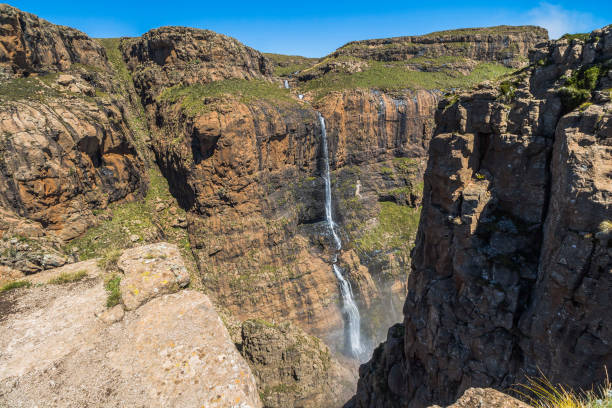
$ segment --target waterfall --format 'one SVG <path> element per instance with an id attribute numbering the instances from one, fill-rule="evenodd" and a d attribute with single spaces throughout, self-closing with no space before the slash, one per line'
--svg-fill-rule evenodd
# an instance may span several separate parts
<path id="1" fill-rule="evenodd" d="M 288 82 L 289 81 L 285 79 L 284 82 L 284 88 L 289 89 L 290 87 Z"/>
<path id="2" fill-rule="evenodd" d="M 325 196 L 325 215 L 326 221 L 335 245 L 335 251 L 333 258 L 332 269 L 339 283 L 343 304 L 343 311 L 347 318 L 349 348 L 354 357 L 358 358 L 363 355 L 364 349 L 361 343 L 360 328 L 360 314 L 354 299 L 352 289 L 350 284 L 344 277 L 340 268 L 337 264 L 337 254 L 342 248 L 342 243 L 336 230 L 336 225 L 333 219 L 329 157 L 325 121 L 322 115 L 317 112 L 321 127 L 322 145 L 324 168 Z"/>

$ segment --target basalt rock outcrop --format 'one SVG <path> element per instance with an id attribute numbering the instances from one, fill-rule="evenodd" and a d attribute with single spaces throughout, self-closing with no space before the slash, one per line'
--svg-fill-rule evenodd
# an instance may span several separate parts
<path id="1" fill-rule="evenodd" d="M 95 222 L 93 211 L 105 208 L 109 203 L 139 197 L 145 189 L 146 175 L 142 160 L 135 147 L 135 136 L 129 121 L 130 104 L 120 93 L 120 86 L 102 45 L 76 30 L 55 25 L 6 5 L 0 5 L 0 123 L 0 188 L 3 192 L 0 202 L 0 237 L 20 236 L 35 240 L 48 237 L 51 242 L 68 240 L 81 234 Z M 59 265 L 46 264 L 42 261 L 29 262 L 24 271 L 28 273 Z M 3 251 L 0 263 L 15 268 L 20 268 L 18 261 Z"/>
<path id="2" fill-rule="evenodd" d="M 612 209 L 611 142 L 612 28 L 608 27 L 593 32 L 586 40 L 563 40 L 541 44 L 530 55 L 532 64 L 502 83 L 483 85 L 476 91 L 442 101 L 436 115 L 437 131 L 430 143 L 428 166 L 425 175 L 424 202 L 404 311 L 404 323 L 390 328 L 387 341 L 375 350 L 372 360 L 361 367 L 358 391 L 350 407 L 422 407 L 434 403 L 446 406 L 470 387 L 490 387 L 504 389 L 531 376 L 545 375 L 553 382 L 586 389 L 605 378 L 604 368 L 612 363 L 611 303 L 612 255 L 610 244 Z"/>
<path id="3" fill-rule="evenodd" d="M 537 44 L 548 39 L 548 34 L 545 28 L 530 26 L 494 26 L 496 27 L 462 29 L 436 32 L 420 36 L 409 36 L 358 41 L 352 41 L 331 54 L 332 57 L 349 56 L 367 60 L 388 61 L 409 61 L 414 57 L 436 58 L 443 56 L 461 57 L 477 61 L 495 61 L 511 67 L 525 66 L 528 51 Z"/>

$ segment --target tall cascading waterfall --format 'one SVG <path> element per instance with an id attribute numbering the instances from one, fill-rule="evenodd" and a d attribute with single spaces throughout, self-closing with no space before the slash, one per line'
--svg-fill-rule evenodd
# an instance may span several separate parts
<path id="1" fill-rule="evenodd" d="M 341 268 L 337 264 L 337 254 L 342 248 L 342 243 L 336 230 L 336 225 L 333 219 L 332 206 L 332 201 L 329 158 L 325 120 L 318 111 L 317 113 L 321 127 L 322 147 L 324 166 L 325 198 L 325 215 L 327 224 L 334 242 L 335 248 L 332 261 L 332 269 L 339 283 L 343 304 L 343 311 L 347 317 L 349 349 L 354 357 L 358 358 L 362 357 L 365 351 L 361 341 L 360 326 L 360 316 L 358 308 L 354 300 L 352 289 L 350 283 L 343 277 Z"/>

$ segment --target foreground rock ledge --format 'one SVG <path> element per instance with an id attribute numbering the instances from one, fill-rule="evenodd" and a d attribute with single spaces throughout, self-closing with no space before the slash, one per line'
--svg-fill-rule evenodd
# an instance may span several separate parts
<path id="1" fill-rule="evenodd" d="M 91 278 L 68 285 L 47 285 L 0 294 L 0 406 L 21 407 L 82 407 L 86 406 L 107 407 L 261 407 L 255 381 L 248 366 L 236 349 L 209 299 L 202 293 L 186 290 L 157 297 L 133 311 L 126 312 L 122 320 L 110 325 L 97 317 L 103 311 L 107 295 L 100 278 Z"/>

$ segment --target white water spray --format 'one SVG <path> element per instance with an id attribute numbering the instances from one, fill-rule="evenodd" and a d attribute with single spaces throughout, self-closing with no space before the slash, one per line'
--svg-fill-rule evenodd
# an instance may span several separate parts
<path id="1" fill-rule="evenodd" d="M 285 79 L 284 82 L 284 88 L 289 89 L 290 87 L 289 82 L 288 84 L 288 80 Z"/>
<path id="2" fill-rule="evenodd" d="M 339 283 L 343 304 L 343 310 L 347 317 L 349 348 L 354 357 L 358 358 L 363 355 L 364 349 L 361 343 L 360 328 L 360 316 L 358 308 L 354 301 L 351 285 L 344 277 L 341 270 L 337 265 L 337 252 L 333 257 L 332 269 Z M 335 245 L 335 252 L 342 250 L 342 243 L 336 231 L 336 225 L 333 219 L 332 208 L 331 183 L 330 178 L 330 170 L 325 121 L 322 115 L 317 112 L 321 127 L 323 159 L 324 163 L 325 201 L 325 217 Z"/>

